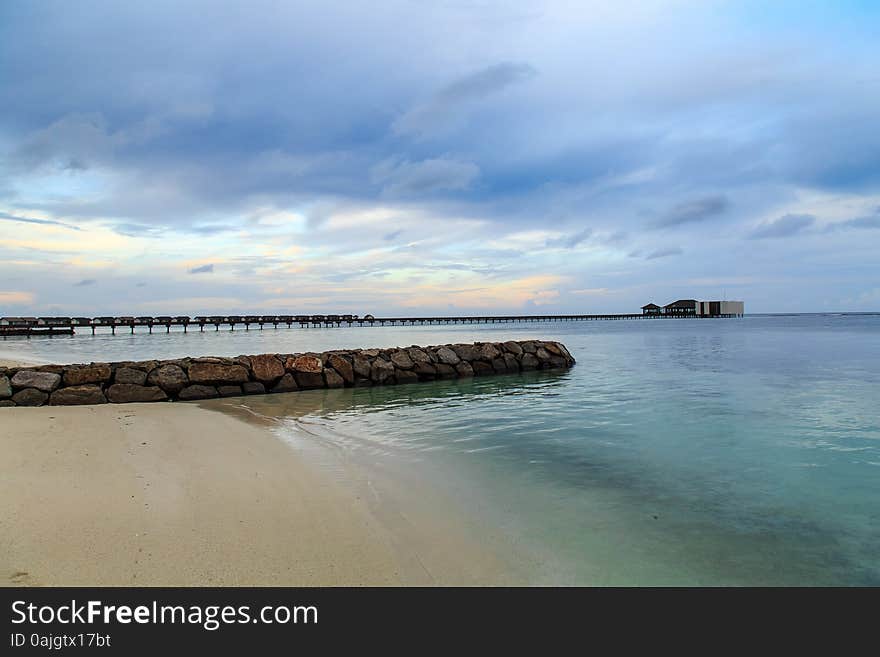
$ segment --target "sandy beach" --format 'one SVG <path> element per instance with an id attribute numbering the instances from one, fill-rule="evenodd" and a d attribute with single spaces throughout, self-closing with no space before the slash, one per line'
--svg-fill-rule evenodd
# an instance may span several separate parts
<path id="1" fill-rule="evenodd" d="M 416 519 L 375 492 L 383 488 L 361 473 L 349 478 L 336 467 L 334 476 L 295 452 L 264 426 L 194 404 L 177 403 L 3 409 L 0 437 L 0 585 L 326 585 L 477 584 L 504 582 L 497 561 L 443 514 L 420 513 Z"/>

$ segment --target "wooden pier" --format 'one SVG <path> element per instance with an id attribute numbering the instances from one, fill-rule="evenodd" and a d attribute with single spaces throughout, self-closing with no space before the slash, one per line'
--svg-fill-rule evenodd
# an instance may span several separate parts
<path id="1" fill-rule="evenodd" d="M 154 329 L 168 333 L 174 328 L 187 332 L 196 329 L 203 332 L 206 328 L 218 331 L 222 328 L 234 331 L 238 327 L 244 330 L 285 327 L 318 328 L 364 326 L 408 326 L 552 322 L 676 319 L 675 316 L 638 313 L 614 314 L 530 315 L 481 315 L 467 316 L 383 317 L 348 315 L 289 315 L 174 316 L 140 317 L 128 316 L 80 317 L 0 318 L 0 336 L 23 335 L 71 335 L 78 330 L 90 330 L 93 335 L 100 329 L 108 329 L 114 336 L 118 330 L 134 334 L 136 329 L 145 329 L 152 334 Z M 734 317 L 738 315 L 720 315 L 717 317 Z"/>

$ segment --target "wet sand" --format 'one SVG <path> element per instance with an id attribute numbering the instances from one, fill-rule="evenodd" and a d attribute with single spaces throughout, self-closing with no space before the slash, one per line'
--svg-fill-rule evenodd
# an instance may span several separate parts
<path id="1" fill-rule="evenodd" d="M 205 404 L 172 403 L 2 409 L 0 429 L 0 585 L 411 585 L 507 583 L 501 565 L 449 514 L 403 501 L 408 491 L 394 491 L 350 463 L 309 460 L 276 437 L 268 424 L 243 420 Z"/>

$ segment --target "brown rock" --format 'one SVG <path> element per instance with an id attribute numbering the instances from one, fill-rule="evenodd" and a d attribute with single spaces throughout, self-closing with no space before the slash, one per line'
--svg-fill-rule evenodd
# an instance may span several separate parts
<path id="1" fill-rule="evenodd" d="M 479 349 L 479 357 L 484 360 L 491 362 L 500 356 L 500 352 L 494 344 L 490 343 L 484 343 Z"/>
<path id="2" fill-rule="evenodd" d="M 293 370 L 298 373 L 320 373 L 323 369 L 323 365 L 321 359 L 312 355 L 303 355 L 294 359 L 292 366 Z"/>
<path id="3" fill-rule="evenodd" d="M 539 361 L 535 355 L 530 353 L 525 353 L 522 357 L 521 362 L 521 366 L 524 371 L 537 369 L 539 365 Z"/>
<path id="4" fill-rule="evenodd" d="M 208 399 L 218 397 L 218 392 L 213 386 L 197 385 L 190 385 L 181 390 L 178 399 L 182 401 L 188 401 Z"/>
<path id="5" fill-rule="evenodd" d="M 147 373 L 138 369 L 123 367 L 116 369 L 114 377 L 115 383 L 140 385 L 142 386 L 146 383 L 147 377 Z"/>
<path id="6" fill-rule="evenodd" d="M 395 375 L 396 381 L 398 384 L 415 383 L 419 381 L 419 377 L 414 371 L 406 370 L 396 370 Z"/>
<path id="7" fill-rule="evenodd" d="M 567 362 L 565 358 L 561 356 L 551 356 L 550 360 L 550 364 L 551 368 L 556 369 L 565 369 L 567 366 Z"/>
<path id="8" fill-rule="evenodd" d="M 329 388 L 339 388 L 344 387 L 345 383 L 341 375 L 331 368 L 325 368 L 323 373 L 326 385 Z"/>
<path id="9" fill-rule="evenodd" d="M 160 387 L 169 394 L 176 394 L 189 384 L 186 372 L 180 366 L 173 364 L 166 364 L 155 369 L 148 374 L 147 382 L 151 385 Z"/>
<path id="10" fill-rule="evenodd" d="M 297 371 L 295 374 L 295 379 L 299 388 L 306 389 L 324 388 L 324 379 L 321 372 L 303 372 Z"/>
<path id="11" fill-rule="evenodd" d="M 62 375 L 66 367 L 62 365 L 43 365 L 33 368 L 35 371 L 52 373 Z"/>
<path id="12" fill-rule="evenodd" d="M 286 373 L 272 389 L 272 393 L 291 392 L 298 390 L 298 386 L 293 374 Z"/>
<path id="13" fill-rule="evenodd" d="M 520 365 L 515 356 L 511 353 L 505 353 L 503 357 L 506 365 L 509 372 L 518 372 L 520 368 Z"/>
<path id="14" fill-rule="evenodd" d="M 407 349 L 407 353 L 412 361 L 415 363 L 430 363 L 431 360 L 427 353 L 420 348 L 416 347 L 411 347 Z"/>
<path id="15" fill-rule="evenodd" d="M 18 392 L 11 397 L 17 406 L 41 406 L 48 400 L 49 396 L 47 393 L 35 388 L 27 388 Z"/>
<path id="16" fill-rule="evenodd" d="M 77 386 L 90 383 L 104 383 L 109 381 L 111 377 L 112 371 L 109 364 L 93 364 L 86 366 L 69 367 L 65 369 L 63 377 L 65 386 Z"/>
<path id="17" fill-rule="evenodd" d="M 416 361 L 414 365 L 413 371 L 420 380 L 433 380 L 437 374 L 437 370 L 435 366 L 429 362 Z"/>
<path id="18" fill-rule="evenodd" d="M 531 354 L 535 354 L 537 348 L 533 341 L 528 341 L 520 343 L 521 349 L 522 347 L 523 352 Z"/>
<path id="19" fill-rule="evenodd" d="M 461 360 L 470 362 L 480 358 L 480 350 L 479 348 L 469 344 L 454 344 L 451 348 Z"/>
<path id="20" fill-rule="evenodd" d="M 242 387 L 235 385 L 227 385 L 223 386 L 218 386 L 217 390 L 220 397 L 234 397 L 242 395 Z"/>
<path id="21" fill-rule="evenodd" d="M 550 354 L 547 350 L 541 347 L 536 350 L 536 355 L 539 360 L 545 362 L 550 360 Z"/>
<path id="22" fill-rule="evenodd" d="M 384 383 L 388 378 L 394 374 L 394 367 L 391 363 L 380 358 L 376 358 L 373 363 L 371 369 L 370 377 L 375 383 Z"/>
<path id="23" fill-rule="evenodd" d="M 12 407 L 16 406 L 15 402 L 10 399 L 2 399 L 4 400 L 0 400 L 0 407 Z"/>
<path id="24" fill-rule="evenodd" d="M 497 358 L 493 360 L 491 365 L 494 371 L 498 373 L 508 373 L 508 368 L 506 362 L 503 358 Z"/>
<path id="25" fill-rule="evenodd" d="M 250 381 L 242 385 L 243 392 L 245 395 L 260 394 L 265 394 L 266 389 L 263 383 Z M 291 375 L 290 380 L 293 381 L 293 377 Z"/>
<path id="26" fill-rule="evenodd" d="M 3 375 L 4 376 L 0 376 L 0 399 L 4 399 L 8 398 L 12 396 L 12 388 L 10 380 L 7 376 Z"/>
<path id="27" fill-rule="evenodd" d="M 454 378 L 458 376 L 457 370 L 452 366 L 448 364 L 444 363 L 439 363 L 434 367 L 436 367 L 437 375 L 442 378 Z"/>
<path id="28" fill-rule="evenodd" d="M 495 372 L 491 364 L 478 360 L 471 363 L 475 376 L 482 376 L 492 374 Z"/>
<path id="29" fill-rule="evenodd" d="M 248 371 L 241 365 L 213 363 L 214 362 L 193 362 L 189 368 L 189 378 L 192 383 L 201 384 L 239 384 L 249 381 Z"/>
<path id="30" fill-rule="evenodd" d="M 436 354 L 440 361 L 445 364 L 452 365 L 457 365 L 461 359 L 457 354 L 457 352 L 445 346 L 444 346 L 437 349 Z"/>
<path id="31" fill-rule="evenodd" d="M 517 342 L 513 341 L 508 341 L 503 343 L 503 346 L 506 351 L 516 356 L 523 354 L 523 349 Z"/>
<path id="32" fill-rule="evenodd" d="M 560 356 L 564 355 L 562 351 L 559 347 L 557 343 L 553 342 L 545 342 L 544 347 L 551 355 Z"/>
<path id="33" fill-rule="evenodd" d="M 285 373 L 285 368 L 281 361 L 273 355 L 267 354 L 266 355 L 252 356 L 250 360 L 254 378 L 259 381 L 266 383 L 271 383 L 281 378 Z"/>
<path id="34" fill-rule="evenodd" d="M 160 388 L 156 386 L 142 386 L 131 384 L 112 384 L 107 390 L 106 394 L 109 401 L 113 403 L 148 402 L 164 401 L 168 398 L 165 392 Z"/>
<path id="35" fill-rule="evenodd" d="M 61 376 L 56 373 L 31 370 L 20 370 L 11 378 L 11 384 L 16 388 L 33 388 L 46 393 L 54 391 L 61 384 Z"/>
<path id="36" fill-rule="evenodd" d="M 463 361 L 456 365 L 455 369 L 459 377 L 466 378 L 473 377 L 475 373 L 473 368 L 471 364 L 465 361 Z"/>
<path id="37" fill-rule="evenodd" d="M 351 363 L 345 358 L 336 354 L 331 354 L 328 359 L 328 361 L 333 368 L 342 378 L 346 384 L 351 385 L 354 381 L 354 369 Z"/>
<path id="38" fill-rule="evenodd" d="M 359 377 L 369 378 L 373 361 L 362 353 L 359 353 L 354 355 L 353 364 L 354 371 Z"/>
<path id="39" fill-rule="evenodd" d="M 393 365 L 398 369 L 407 370 L 412 368 L 414 363 L 406 351 L 402 350 L 399 350 L 392 352 L 390 357 Z"/>
<path id="40" fill-rule="evenodd" d="M 50 395 L 49 405 L 82 405 L 103 404 L 108 403 L 100 385 L 92 384 L 85 384 L 87 385 L 74 386 L 58 389 Z"/>

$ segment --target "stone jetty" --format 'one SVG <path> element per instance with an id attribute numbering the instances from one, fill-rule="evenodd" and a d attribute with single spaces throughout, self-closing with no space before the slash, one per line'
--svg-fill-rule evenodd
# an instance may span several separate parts
<path id="1" fill-rule="evenodd" d="M 383 349 L 334 350 L 320 353 L 270 354 L 233 357 L 205 357 L 127 362 L 51 365 L 23 368 L 0 368 L 0 407 L 202 400 L 212 398 L 290 392 L 313 389 L 398 384 L 532 371 L 570 368 L 576 362 L 565 346 L 558 342 L 530 340 Z"/>

